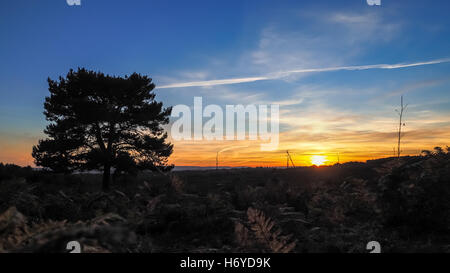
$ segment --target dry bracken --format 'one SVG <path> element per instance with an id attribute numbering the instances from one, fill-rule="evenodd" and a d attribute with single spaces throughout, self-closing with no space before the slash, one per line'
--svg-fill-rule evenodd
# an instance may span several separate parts
<path id="1" fill-rule="evenodd" d="M 296 245 L 296 241 L 291 241 L 291 235 L 286 236 L 282 235 L 281 229 L 275 227 L 274 221 L 270 218 L 265 216 L 263 212 L 252 208 L 248 208 L 247 213 L 248 221 L 253 232 L 256 238 L 259 242 L 267 247 L 271 252 L 276 253 L 289 253 L 294 249 Z"/>

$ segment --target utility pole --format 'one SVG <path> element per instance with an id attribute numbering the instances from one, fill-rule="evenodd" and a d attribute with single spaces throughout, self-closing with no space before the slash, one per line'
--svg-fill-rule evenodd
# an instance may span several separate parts
<path id="1" fill-rule="evenodd" d="M 401 97 L 401 106 L 400 110 L 395 109 L 399 116 L 398 139 L 397 148 L 397 157 L 400 158 L 401 150 L 401 137 L 402 127 L 406 125 L 405 124 L 402 120 L 404 112 L 405 112 L 408 105 L 408 104 L 404 106 L 403 103 L 403 94 Z"/>
<path id="2" fill-rule="evenodd" d="M 293 168 L 295 168 L 295 165 L 290 155 L 288 150 L 286 151 L 287 155 L 287 168 L 289 168 L 289 160 L 291 163 Z"/>
<path id="3" fill-rule="evenodd" d="M 216 170 L 218 170 L 218 160 L 219 152 L 217 152 L 216 157 Z"/>
<path id="4" fill-rule="evenodd" d="M 286 162 L 287 166 L 286 164 L 287 168 L 286 166 L 287 170 L 289 167 L 289 155 L 287 150 L 286 152 Z"/>

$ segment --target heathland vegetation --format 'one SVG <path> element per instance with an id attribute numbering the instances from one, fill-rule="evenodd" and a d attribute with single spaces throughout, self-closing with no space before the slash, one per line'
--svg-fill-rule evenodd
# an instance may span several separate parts
<path id="1" fill-rule="evenodd" d="M 101 174 L 58 174 L 10 165 L 0 164 L 0 252 L 15 252 L 19 251 L 64 252 L 68 241 L 79 241 L 84 252 L 335 252 L 368 252 L 365 245 L 370 241 L 379 241 L 383 252 L 450 252 L 450 246 L 450 163 L 449 149 L 437 148 L 414 157 L 387 158 L 360 163 L 349 163 L 320 167 L 303 167 L 287 169 L 257 168 L 223 170 L 171 172 L 167 174 L 144 172 L 115 176 L 108 192 L 101 191 Z"/>

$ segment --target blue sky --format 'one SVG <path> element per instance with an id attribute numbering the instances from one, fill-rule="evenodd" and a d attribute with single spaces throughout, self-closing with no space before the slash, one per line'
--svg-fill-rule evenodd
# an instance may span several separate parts
<path id="1" fill-rule="evenodd" d="M 37 142 L 46 123 L 42 113 L 44 97 L 48 94 L 46 79 L 65 75 L 70 68 L 84 67 L 116 75 L 123 75 L 137 72 L 152 77 L 157 86 L 176 86 L 171 88 L 156 88 L 157 98 L 168 105 L 183 104 L 192 105 L 194 96 L 203 96 L 205 103 L 228 104 L 280 103 L 282 128 L 280 150 L 291 149 L 299 155 L 306 153 L 330 154 L 338 151 L 352 159 L 366 159 L 390 154 L 395 141 L 395 111 L 402 93 L 410 106 L 407 117 L 409 136 L 405 138 L 405 153 L 415 154 L 421 149 L 450 143 L 450 62 L 450 1 L 396 1 L 382 0 L 382 6 L 368 6 L 365 0 L 337 1 L 193 1 L 82 0 L 82 6 L 68 6 L 65 0 L 31 1 L 2 1 L 0 12 L 0 143 L 0 161 L 31 165 L 31 146 Z M 231 144 L 175 143 L 174 163 L 184 165 L 207 165 L 216 147 Z M 248 149 L 228 153 L 228 164 L 237 165 L 278 164 L 274 154 L 259 154 L 255 160 L 255 151 L 250 144 Z M 386 64 L 415 64 L 437 60 L 435 64 L 387 69 L 343 70 L 302 73 L 284 73 L 295 70 Z M 188 158 L 192 151 L 204 151 L 205 159 Z M 270 79 L 248 82 L 237 80 L 251 77 L 266 77 Z M 213 80 L 232 80 L 235 84 L 217 85 Z M 201 82 L 200 86 L 178 87 L 191 82 Z"/>

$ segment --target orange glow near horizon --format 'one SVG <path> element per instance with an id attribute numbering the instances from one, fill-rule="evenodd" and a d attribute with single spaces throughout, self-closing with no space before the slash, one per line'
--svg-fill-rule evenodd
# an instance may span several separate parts
<path id="1" fill-rule="evenodd" d="M 248 141 L 224 142 L 218 142 L 202 141 L 193 143 L 173 141 L 174 147 L 174 152 L 169 159 L 169 163 L 178 166 L 190 166 L 211 167 L 215 166 L 217 151 L 226 150 L 219 153 L 219 166 L 240 167 L 286 167 L 286 149 L 290 152 L 295 165 L 297 166 L 326 165 L 332 165 L 338 162 L 338 157 L 335 151 L 339 151 L 340 163 L 355 161 L 363 162 L 367 160 L 389 157 L 393 156 L 392 143 L 373 143 L 371 149 L 364 149 L 360 146 L 356 144 L 339 145 L 335 144 L 325 145 L 322 143 L 320 148 L 311 143 L 304 143 L 296 145 L 281 142 L 279 148 L 274 151 L 260 151 L 259 144 Z M 33 141 L 9 141 L 0 144 L 0 162 L 5 163 L 11 163 L 23 166 L 34 166 L 33 159 L 31 155 L 32 146 L 37 143 L 37 139 Z M 442 141 L 437 144 L 425 143 L 428 145 L 411 143 L 405 143 L 402 155 L 419 155 L 423 149 L 431 150 L 436 146 L 446 147 L 446 142 Z"/>
<path id="2" fill-rule="evenodd" d="M 226 167 L 286 167 L 286 161 L 285 150 L 278 150 L 273 152 L 266 152 L 254 153 L 251 151 L 231 151 L 219 154 L 219 166 Z M 181 148 L 176 149 L 169 160 L 169 164 L 175 164 L 175 166 L 187 166 L 210 167 L 215 167 L 216 153 L 211 147 L 211 151 L 187 151 Z M 296 166 L 310 166 L 314 165 L 318 166 L 333 165 L 338 161 L 334 159 L 335 155 L 332 153 L 328 154 L 324 153 L 320 155 L 296 155 L 295 151 L 290 150 L 293 161 Z M 30 166 L 34 167 L 33 159 L 30 152 L 27 152 L 23 150 L 0 155 L 0 162 L 5 164 L 10 163 L 22 166 Z M 354 161 L 363 162 L 369 160 L 394 156 L 392 154 L 379 152 L 375 154 L 348 154 L 342 153 L 340 157 L 340 163 L 344 163 Z M 417 151 L 405 152 L 401 155 L 408 156 L 419 155 L 421 150 L 417 148 Z M 322 153 L 322 151 L 316 151 L 313 153 Z M 432 146 L 426 149 L 432 150 Z"/>
<path id="3" fill-rule="evenodd" d="M 371 134 L 355 132 L 351 132 L 336 134 L 332 132 L 327 134 L 327 139 L 319 140 L 314 135 L 310 135 L 300 132 L 295 135 L 281 132 L 278 149 L 273 151 L 261 151 L 260 146 L 262 142 L 246 140 L 238 141 L 175 141 L 169 137 L 168 141 L 174 144 L 174 151 L 168 162 L 177 166 L 187 166 L 214 167 L 218 151 L 219 166 L 240 167 L 286 167 L 286 149 L 289 151 L 296 166 L 327 165 L 332 165 L 338 162 L 343 163 L 354 161 L 362 162 L 369 160 L 393 156 L 393 148 L 395 144 L 395 132 L 380 133 L 376 132 Z M 0 137 L 0 162 L 17 164 L 23 166 L 34 166 L 33 159 L 31 155 L 32 148 L 42 136 L 27 136 L 14 135 Z M 419 155 L 422 150 L 431 150 L 436 146 L 446 147 L 450 141 L 450 128 L 433 129 L 432 135 L 429 130 L 424 133 L 418 130 L 409 132 L 405 141 L 402 146 L 402 155 Z"/>

